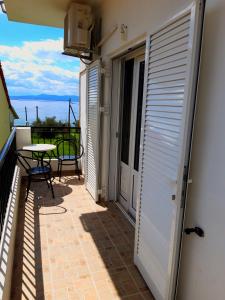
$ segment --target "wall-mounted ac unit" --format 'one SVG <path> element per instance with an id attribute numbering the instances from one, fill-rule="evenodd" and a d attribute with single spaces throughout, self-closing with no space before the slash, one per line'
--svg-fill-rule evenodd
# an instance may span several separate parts
<path id="1" fill-rule="evenodd" d="M 81 57 L 89 57 L 91 50 L 91 32 L 93 25 L 93 21 L 92 10 L 89 5 L 72 2 L 70 6 L 64 22 L 64 54 L 76 56 Z"/>

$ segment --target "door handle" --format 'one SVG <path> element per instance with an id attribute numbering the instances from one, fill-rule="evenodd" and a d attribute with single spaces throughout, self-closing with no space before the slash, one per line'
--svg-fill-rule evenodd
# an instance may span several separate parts
<path id="1" fill-rule="evenodd" d="M 194 227 L 192 228 L 185 228 L 184 231 L 187 235 L 190 235 L 191 233 L 195 233 L 200 237 L 204 237 L 204 233 L 203 229 L 202 229 L 199 227 Z"/>

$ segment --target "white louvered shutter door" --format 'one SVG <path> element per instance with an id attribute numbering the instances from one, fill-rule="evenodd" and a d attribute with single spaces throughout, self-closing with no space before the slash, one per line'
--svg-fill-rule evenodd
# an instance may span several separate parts
<path id="1" fill-rule="evenodd" d="M 84 153 L 82 157 L 81 158 L 82 172 L 85 176 L 85 166 L 86 146 L 86 135 L 87 129 L 86 131 L 87 115 L 86 113 L 87 109 L 86 110 L 87 96 L 86 97 L 87 88 L 86 84 L 87 78 L 87 73 L 88 72 L 84 71 L 80 74 L 79 83 L 80 81 L 80 89 L 79 93 L 80 101 L 80 111 L 79 113 L 80 117 L 81 137 L 81 144 L 83 145 L 84 149 Z"/>
<path id="2" fill-rule="evenodd" d="M 100 116 L 100 100 L 101 78 L 101 69 L 100 62 L 96 61 L 90 65 L 87 69 L 87 126 L 86 147 L 86 151 L 85 162 L 86 166 L 85 171 L 85 181 L 86 187 L 96 202 L 98 199 L 98 182 L 99 160 L 99 138 Z"/>
<path id="3" fill-rule="evenodd" d="M 200 41 L 202 25 L 203 6 L 200 1 L 196 1 L 187 9 L 173 19 L 149 37 L 146 53 L 145 91 L 144 96 L 140 156 L 140 171 L 138 204 L 135 247 L 135 262 L 149 286 L 157 300 L 173 299 L 174 295 L 178 261 L 183 214 L 182 203 L 183 178 L 185 166 L 187 166 L 190 150 L 196 88 L 199 60 Z"/>

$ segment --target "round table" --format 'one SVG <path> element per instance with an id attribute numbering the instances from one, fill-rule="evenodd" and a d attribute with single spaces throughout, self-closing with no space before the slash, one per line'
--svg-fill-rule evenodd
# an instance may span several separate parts
<path id="1" fill-rule="evenodd" d="M 42 168 L 44 165 L 44 157 L 46 153 L 46 152 L 51 151 L 56 149 L 56 145 L 50 144 L 32 144 L 30 145 L 24 146 L 23 145 L 22 150 L 33 152 L 36 152 L 41 153 L 40 157 L 41 163 Z"/>
<path id="2" fill-rule="evenodd" d="M 32 145 L 23 146 L 23 148 L 22 149 L 27 151 L 36 152 L 44 152 L 51 151 L 56 149 L 56 146 L 52 144 L 30 144 Z"/>

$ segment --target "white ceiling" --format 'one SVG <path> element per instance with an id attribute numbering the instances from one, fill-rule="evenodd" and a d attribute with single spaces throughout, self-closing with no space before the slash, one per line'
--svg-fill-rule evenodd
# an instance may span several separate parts
<path id="1" fill-rule="evenodd" d="M 55 27 L 64 27 L 64 18 L 70 4 L 73 0 L 4 0 L 9 20 L 33 24 L 50 26 Z M 78 2 L 94 2 L 89 0 L 82 0 Z"/>

